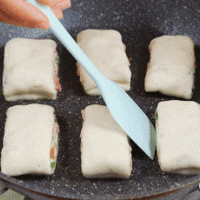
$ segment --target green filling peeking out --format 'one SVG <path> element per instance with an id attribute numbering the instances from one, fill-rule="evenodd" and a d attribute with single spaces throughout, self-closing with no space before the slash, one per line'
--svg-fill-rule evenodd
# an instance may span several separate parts
<path id="1" fill-rule="evenodd" d="M 152 124 L 151 125 L 151 147 L 152 155 L 154 158 L 156 148 L 157 146 L 156 134 L 156 130 Z"/>
<path id="2" fill-rule="evenodd" d="M 56 63 L 58 67 L 59 65 L 59 61 L 60 61 L 58 56 L 57 58 L 56 56 Z"/>
<path id="3" fill-rule="evenodd" d="M 54 162 L 51 163 L 51 168 L 53 169 L 56 165 L 56 163 Z"/>
<path id="4" fill-rule="evenodd" d="M 154 118 L 156 120 L 158 120 L 158 113 L 155 113 Z"/>
<path id="5" fill-rule="evenodd" d="M 127 134 L 127 139 L 130 146 L 131 146 L 131 140 Z"/>

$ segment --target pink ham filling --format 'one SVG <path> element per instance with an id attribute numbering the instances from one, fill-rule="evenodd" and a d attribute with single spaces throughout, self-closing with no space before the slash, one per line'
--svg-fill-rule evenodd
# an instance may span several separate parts
<path id="1" fill-rule="evenodd" d="M 77 67 L 76 73 L 79 77 L 80 76 L 79 67 L 77 63 L 76 65 L 76 69 Z"/>
<path id="2" fill-rule="evenodd" d="M 85 111 L 83 110 L 81 111 L 82 119 L 85 120 Z M 80 134 L 80 139 L 82 137 L 83 133 L 83 127 Z"/>
<path id="3" fill-rule="evenodd" d="M 60 132 L 60 128 L 58 123 L 55 123 L 55 129 L 57 134 L 61 133 Z M 55 145 L 55 150 L 58 151 L 58 147 L 59 146 Z"/>
<path id="4" fill-rule="evenodd" d="M 51 146 L 50 153 L 50 157 L 51 159 L 55 159 L 58 149 L 58 146 L 56 145 L 52 147 Z M 56 132 L 56 134 L 59 134 L 60 132 L 59 124 L 57 123 L 55 123 L 54 128 L 54 129 Z"/>
<path id="5" fill-rule="evenodd" d="M 150 54 L 152 50 L 152 48 L 155 44 L 155 42 L 157 41 L 153 40 L 150 42 L 149 49 Z M 148 63 L 147 66 L 147 71 L 148 71 L 150 67 L 150 63 Z"/>
<path id="6" fill-rule="evenodd" d="M 59 92 L 63 89 L 62 88 L 61 86 L 59 77 L 57 75 L 56 69 L 53 74 L 54 78 L 55 85 L 55 89 Z"/>
<path id="7" fill-rule="evenodd" d="M 60 130 L 58 123 L 55 123 L 55 128 L 57 134 L 58 132 L 59 134 Z"/>
<path id="8" fill-rule="evenodd" d="M 154 40 L 153 39 L 150 43 L 149 48 L 149 52 L 153 51 L 152 50 L 153 45 L 154 46 L 156 41 Z"/>
<path id="9" fill-rule="evenodd" d="M 85 111 L 83 110 L 81 111 L 82 117 L 82 119 L 85 120 Z"/>
<path id="10" fill-rule="evenodd" d="M 150 63 L 147 63 L 147 71 L 148 71 L 150 67 Z"/>
<path id="11" fill-rule="evenodd" d="M 58 76 L 57 77 L 57 72 L 55 69 L 53 75 L 54 76 L 55 88 L 59 93 L 62 89 L 60 82 L 60 80 Z M 57 54 L 57 50 L 55 48 L 54 53 Z"/>

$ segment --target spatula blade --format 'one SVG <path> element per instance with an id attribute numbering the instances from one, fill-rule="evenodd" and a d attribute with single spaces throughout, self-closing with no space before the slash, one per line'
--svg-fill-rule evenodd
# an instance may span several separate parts
<path id="1" fill-rule="evenodd" d="M 111 114 L 121 127 L 134 142 L 152 159 L 154 158 L 156 147 L 156 132 L 154 126 L 146 115 L 141 109 L 131 98 L 120 86 L 113 82 L 108 80 L 109 79 L 105 79 L 103 84 L 101 83 L 98 87 L 108 108 L 109 109 Z"/>

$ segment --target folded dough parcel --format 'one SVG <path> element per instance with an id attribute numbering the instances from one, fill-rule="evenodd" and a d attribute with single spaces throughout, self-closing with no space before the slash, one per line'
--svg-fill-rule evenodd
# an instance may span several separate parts
<path id="1" fill-rule="evenodd" d="M 10 176 L 17 176 L 25 174 L 40 174 L 49 175 L 54 173 L 56 165 L 57 154 L 58 150 L 58 135 L 59 129 L 58 125 L 56 121 L 55 112 L 54 108 L 48 105 L 36 104 L 31 104 L 27 105 L 18 105 L 10 107 L 7 111 L 7 117 L 5 125 L 5 131 L 3 141 L 3 146 L 1 154 L 1 172 Z"/>
<path id="2" fill-rule="evenodd" d="M 125 51 L 126 50 L 125 46 L 122 41 L 122 36 L 118 31 L 114 30 L 104 30 L 88 29 L 78 33 L 77 38 L 77 42 L 80 47 L 83 51 L 88 57 L 99 71 L 106 77 L 111 80 L 115 82 L 120 86 L 126 91 L 130 91 L 131 72 L 129 67 L 130 63 Z M 79 77 L 80 75 L 80 80 L 86 93 L 90 95 L 101 95 L 95 83 L 81 65 L 80 63 L 77 63 L 77 70 Z"/>
<path id="3" fill-rule="evenodd" d="M 57 44 L 52 40 L 48 39 L 42 40 L 18 38 L 14 38 L 7 43 L 5 47 L 4 59 L 3 80 L 3 90 L 5 98 L 8 101 L 24 100 L 25 99 L 29 100 L 34 99 L 56 99 L 58 91 L 61 91 L 61 87 L 58 76 L 58 54 L 56 50 Z"/>
<path id="4" fill-rule="evenodd" d="M 191 99 L 193 94 L 195 73 L 195 59 L 194 44 L 191 38 L 187 36 L 178 35 L 174 36 L 169 35 L 165 35 L 153 39 L 150 43 L 149 47 L 150 55 L 150 61 L 147 66 L 147 70 L 145 80 L 145 92 L 159 92 L 165 95 L 179 97 L 186 99 Z"/>

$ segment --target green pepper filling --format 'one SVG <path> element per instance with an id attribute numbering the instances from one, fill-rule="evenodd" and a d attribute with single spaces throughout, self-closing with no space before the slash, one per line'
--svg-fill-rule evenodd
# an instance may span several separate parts
<path id="1" fill-rule="evenodd" d="M 131 140 L 129 136 L 127 134 L 127 139 L 130 146 L 131 146 Z"/>
<path id="2" fill-rule="evenodd" d="M 152 155 L 154 158 L 156 147 L 157 147 L 156 134 L 156 130 L 152 124 L 151 125 L 151 147 Z"/>
<path id="3" fill-rule="evenodd" d="M 154 118 L 156 120 L 158 120 L 158 113 L 155 113 Z"/>
<path id="4" fill-rule="evenodd" d="M 56 165 L 56 163 L 54 162 L 51 163 L 51 168 L 53 169 Z"/>
<path id="5" fill-rule="evenodd" d="M 58 67 L 59 65 L 59 61 L 60 63 L 59 57 L 56 57 L 56 63 Z"/>

